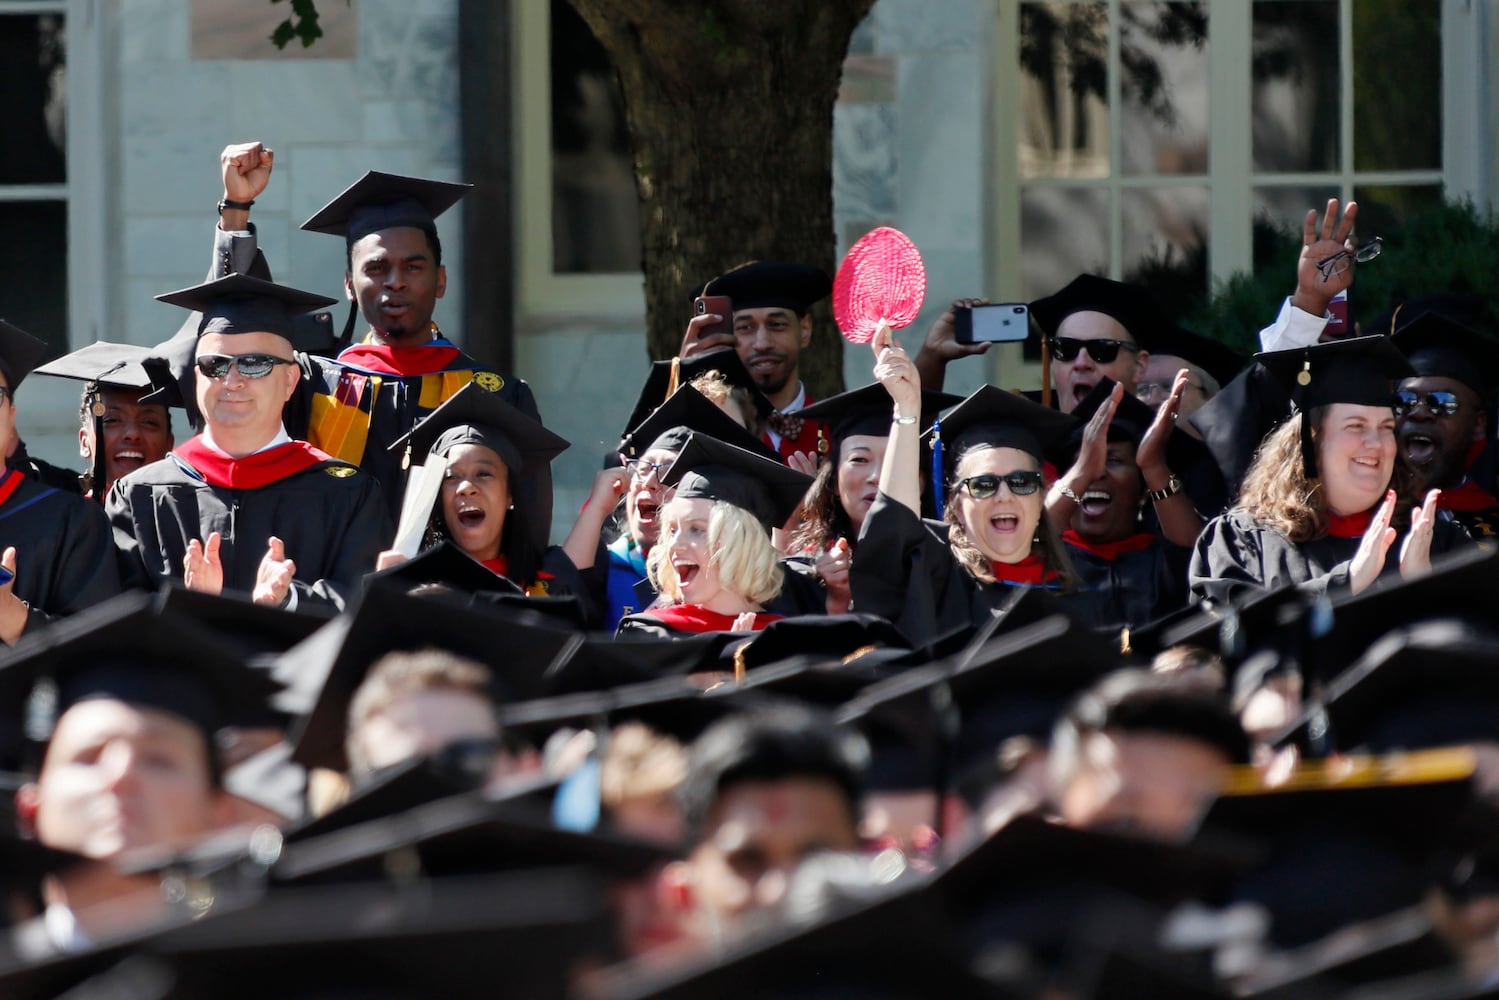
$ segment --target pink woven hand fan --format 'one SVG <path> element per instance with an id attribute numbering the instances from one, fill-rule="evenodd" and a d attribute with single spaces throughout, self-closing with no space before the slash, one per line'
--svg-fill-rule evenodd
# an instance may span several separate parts
<path id="1" fill-rule="evenodd" d="M 905 327 L 915 320 L 923 304 L 926 290 L 926 273 L 919 250 L 904 233 L 889 227 L 878 227 L 859 239 L 849 250 L 839 268 L 833 284 L 833 310 L 838 327 L 848 341 L 858 344 L 870 343 L 881 323 L 895 329 Z"/>

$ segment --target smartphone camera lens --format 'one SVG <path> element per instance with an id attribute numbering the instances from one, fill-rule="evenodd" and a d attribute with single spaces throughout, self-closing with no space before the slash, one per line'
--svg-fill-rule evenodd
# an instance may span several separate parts
<path id="1" fill-rule="evenodd" d="M 1017 306 L 1012 309 L 1012 311 L 1015 315 L 1019 315 L 1025 312 L 1025 307 L 1021 306 Z"/>

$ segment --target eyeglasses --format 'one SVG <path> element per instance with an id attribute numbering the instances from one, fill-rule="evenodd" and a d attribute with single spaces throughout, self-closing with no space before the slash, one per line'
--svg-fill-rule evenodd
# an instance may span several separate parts
<path id="1" fill-rule="evenodd" d="M 1001 476 L 990 474 L 975 476 L 958 481 L 955 485 L 955 490 L 966 490 L 974 499 L 989 499 L 997 494 L 1001 483 L 1007 485 L 1014 496 L 1027 496 L 1036 493 L 1042 485 L 1042 476 L 1040 472 L 1027 470 L 1018 470 Z"/>
<path id="2" fill-rule="evenodd" d="M 1402 417 L 1414 410 L 1417 405 L 1424 405 L 1433 416 L 1441 415 L 1454 416 L 1462 406 L 1458 397 L 1453 391 L 1435 390 L 1422 394 L 1409 390 L 1401 390 L 1394 394 L 1393 408 L 1397 417 Z"/>
<path id="3" fill-rule="evenodd" d="M 1382 238 L 1374 237 L 1373 239 L 1352 251 L 1344 249 L 1317 262 L 1316 266 L 1324 282 L 1347 271 L 1355 263 L 1366 263 L 1378 257 L 1382 251 Z"/>
<path id="4" fill-rule="evenodd" d="M 660 478 L 673 463 L 669 461 L 654 463 L 641 459 L 632 461 L 626 461 L 625 466 L 632 477 L 642 481 L 650 477 L 653 472 Z"/>
<path id="5" fill-rule="evenodd" d="M 1075 361 L 1084 348 L 1095 363 L 1106 364 L 1113 362 L 1122 348 L 1136 354 L 1140 351 L 1140 347 L 1132 343 L 1114 339 L 1101 338 L 1088 340 L 1066 337 L 1055 337 L 1050 340 L 1052 354 L 1055 359 L 1064 362 Z"/>
<path id="6" fill-rule="evenodd" d="M 293 365 L 294 361 L 268 354 L 253 353 L 234 356 L 215 354 L 206 354 L 196 358 L 196 366 L 206 377 L 217 380 L 226 377 L 232 364 L 236 368 L 241 376 L 247 379 L 259 379 L 268 375 L 278 365 Z"/>
<path id="7" fill-rule="evenodd" d="M 1153 382 L 1145 382 L 1137 384 L 1135 392 L 1138 399 L 1152 405 L 1164 400 L 1169 395 L 1174 383 L 1168 382 L 1161 383 Z M 1196 383 L 1188 382 L 1185 388 L 1194 388 L 1205 393 L 1204 387 Z"/>

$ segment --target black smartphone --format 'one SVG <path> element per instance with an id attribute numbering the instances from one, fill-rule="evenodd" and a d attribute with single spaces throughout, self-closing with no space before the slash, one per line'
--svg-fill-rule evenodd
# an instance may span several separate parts
<path id="1" fill-rule="evenodd" d="M 954 317 L 955 340 L 962 345 L 988 342 L 1013 342 L 1026 340 L 1029 334 L 1029 309 L 1026 303 L 994 303 L 956 309 Z"/>

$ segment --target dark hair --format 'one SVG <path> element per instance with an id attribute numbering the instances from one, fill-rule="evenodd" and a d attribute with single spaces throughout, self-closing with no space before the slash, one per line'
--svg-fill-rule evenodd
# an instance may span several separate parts
<path id="1" fill-rule="evenodd" d="M 771 709 L 756 709 L 722 719 L 710 726 L 693 744 L 689 753 L 687 776 L 678 790 L 679 802 L 693 844 L 700 838 L 707 816 L 724 793 L 738 784 L 755 781 L 773 781 L 801 778 L 823 779 L 833 784 L 843 794 L 852 824 L 858 824 L 869 750 L 862 736 L 852 730 L 836 725 L 825 715 L 800 706 L 781 706 Z"/>
<path id="2" fill-rule="evenodd" d="M 793 533 L 791 552 L 822 552 L 830 542 L 842 536 L 853 543 L 856 535 L 851 519 L 841 503 L 837 479 L 838 456 L 836 454 L 822 463 L 811 486 L 798 509 L 798 526 Z"/>
<path id="3" fill-rule="evenodd" d="M 442 246 L 435 225 L 417 225 L 409 228 L 417 228 L 425 234 L 433 255 L 434 266 L 442 267 Z M 346 272 L 352 272 L 352 247 L 357 240 L 349 239 L 346 242 Z"/>
<path id="4" fill-rule="evenodd" d="M 1184 678 L 1151 673 L 1137 669 L 1123 669 L 1107 675 L 1077 699 L 1054 728 L 1052 743 L 1054 775 L 1070 777 L 1081 759 L 1081 745 L 1087 736 L 1108 731 L 1163 734 L 1196 741 L 1222 751 L 1232 765 L 1250 762 L 1250 740 L 1222 696 Z"/>
<path id="5" fill-rule="evenodd" d="M 507 484 L 512 507 L 507 511 L 501 539 L 500 552 L 506 561 L 506 577 L 526 591 L 536 582 L 543 553 L 532 537 L 530 529 L 531 518 L 529 501 L 516 472 L 507 466 Z M 434 504 L 422 542 L 422 549 L 433 547 L 449 537 L 443 512 L 440 492 L 438 499 Z"/>

